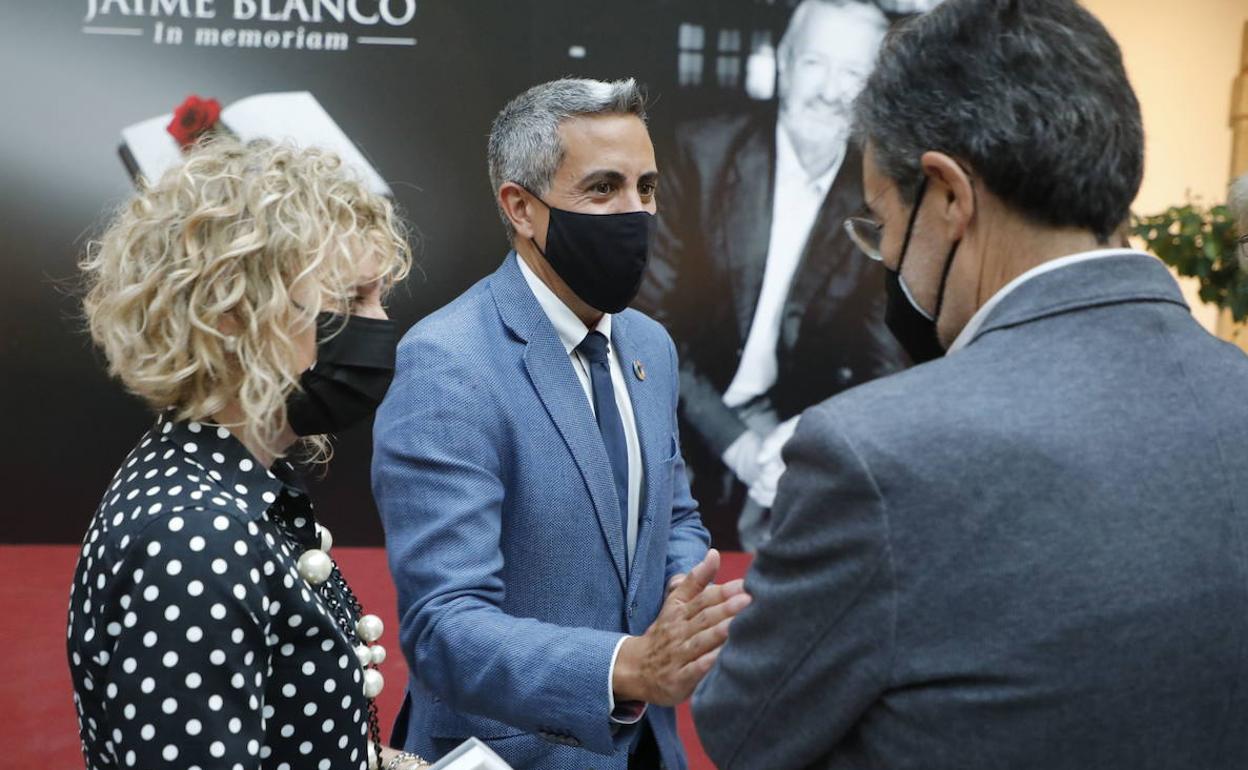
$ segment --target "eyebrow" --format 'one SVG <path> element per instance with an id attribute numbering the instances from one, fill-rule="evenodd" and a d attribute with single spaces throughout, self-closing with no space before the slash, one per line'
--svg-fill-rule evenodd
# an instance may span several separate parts
<path id="1" fill-rule="evenodd" d="M 578 189 L 584 189 L 600 182 L 607 182 L 622 187 L 627 181 L 626 176 L 619 171 L 607 169 L 600 169 L 588 173 L 577 183 Z M 652 183 L 657 181 L 659 174 L 656 170 L 644 174 L 638 179 L 639 183 Z"/>

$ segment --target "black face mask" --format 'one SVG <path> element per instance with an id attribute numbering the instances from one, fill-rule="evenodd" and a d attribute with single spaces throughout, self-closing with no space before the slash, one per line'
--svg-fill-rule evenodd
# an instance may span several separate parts
<path id="1" fill-rule="evenodd" d="M 372 414 L 385 396 L 394 374 L 398 331 L 393 321 L 355 316 L 344 316 L 322 312 L 317 319 L 317 361 L 300 378 L 301 389 L 291 394 L 287 404 L 288 423 L 298 436 L 334 433 L 357 423 Z"/>
<path id="2" fill-rule="evenodd" d="M 647 263 L 655 231 L 655 216 L 645 211 L 614 214 L 587 214 L 559 209 L 551 206 L 534 193 L 528 191 L 549 209 L 545 251 L 531 238 L 534 245 L 555 271 L 578 297 L 593 308 L 608 313 L 618 313 L 627 307 L 637 295 Z"/>
<path id="3" fill-rule="evenodd" d="M 937 322 L 942 308 L 947 281 L 960 241 L 956 241 L 948 254 L 942 274 L 937 297 L 937 304 L 933 314 L 926 313 L 914 299 L 902 279 L 900 273 L 906 256 L 914 225 L 927 188 L 927 180 L 925 176 L 920 185 L 904 238 L 897 270 L 885 269 L 885 284 L 887 299 L 884 322 L 915 365 L 944 356 L 946 351 L 939 341 L 937 333 Z"/>

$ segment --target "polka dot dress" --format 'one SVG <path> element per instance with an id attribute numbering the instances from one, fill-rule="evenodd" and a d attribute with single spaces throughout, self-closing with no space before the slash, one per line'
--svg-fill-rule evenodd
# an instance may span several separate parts
<path id="1" fill-rule="evenodd" d="M 320 593 L 299 577 L 296 566 L 300 552 L 319 543 L 311 508 L 289 465 L 281 461 L 272 471 L 257 467 L 249 453 L 226 429 L 194 423 L 174 423 L 162 417 L 129 455 L 115 477 L 87 532 L 73 583 L 69 614 L 68 649 L 86 768 L 319 768 L 367 768 L 369 715 L 360 662 Z"/>

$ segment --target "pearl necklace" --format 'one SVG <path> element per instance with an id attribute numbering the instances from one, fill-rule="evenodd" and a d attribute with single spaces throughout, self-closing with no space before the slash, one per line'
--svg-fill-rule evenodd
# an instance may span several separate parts
<path id="1" fill-rule="evenodd" d="M 369 736 L 368 751 L 368 767 L 372 770 L 378 769 L 381 752 L 380 731 L 375 700 L 384 687 L 384 679 L 377 667 L 386 659 L 386 649 L 377 643 L 384 631 L 384 623 L 377 615 L 363 613 L 362 607 L 329 553 L 334 542 L 329 529 L 317 523 L 316 528 L 320 548 L 306 548 L 297 561 L 297 573 L 318 593 L 342 632 L 352 646 L 358 663 L 363 670 L 363 692 L 368 701 Z M 297 547 L 302 545 L 299 538 L 282 516 L 275 517 L 289 542 Z"/>

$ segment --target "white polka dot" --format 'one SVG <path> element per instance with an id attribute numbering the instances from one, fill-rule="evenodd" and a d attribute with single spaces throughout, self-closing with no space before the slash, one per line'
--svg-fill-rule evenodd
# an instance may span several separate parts
<path id="1" fill-rule="evenodd" d="M 186 630 L 186 638 L 189 642 L 196 643 L 200 641 L 203 637 L 202 629 L 198 626 L 192 625 Z"/>
<path id="2" fill-rule="evenodd" d="M 286 724 L 281 728 L 280 733 L 283 737 L 289 737 L 293 736 L 294 731 L 294 727 L 290 724 Z"/>
<path id="3" fill-rule="evenodd" d="M 313 716 L 317 711 L 317 704 L 314 702 L 309 702 L 304 706 L 303 713 L 307 716 Z"/>
<path id="4" fill-rule="evenodd" d="M 149 648 L 154 647 L 158 640 L 158 636 L 155 631 L 149 631 L 144 634 L 143 641 L 144 646 Z"/>
<path id="5" fill-rule="evenodd" d="M 294 628 L 299 626 L 302 622 L 302 616 L 296 613 L 292 613 L 288 618 L 287 622 L 290 627 Z"/>
<path id="6" fill-rule="evenodd" d="M 170 622 L 176 621 L 180 615 L 180 608 L 176 605 L 170 605 L 166 607 L 164 614 L 165 619 Z"/>
<path id="7" fill-rule="evenodd" d="M 248 551 L 247 546 L 242 540 L 237 540 L 234 545 L 234 549 L 237 555 L 242 556 L 246 555 Z"/>
<path id="8" fill-rule="evenodd" d="M 231 677 L 230 681 L 232 686 L 236 689 L 241 689 L 245 683 L 245 679 L 241 673 L 236 673 Z"/>
<path id="9" fill-rule="evenodd" d="M 242 724 L 240 719 L 238 717 L 234 717 L 229 720 L 228 725 L 229 732 L 236 734 L 240 732 Z"/>
<path id="10" fill-rule="evenodd" d="M 261 496 L 264 502 L 271 504 L 276 501 L 276 496 L 272 492 L 266 491 Z"/>
<path id="11" fill-rule="evenodd" d="M 202 727 L 201 722 L 197 719 L 190 719 L 186 724 L 186 732 L 190 735 L 194 736 L 200 734 Z"/>
<path id="12" fill-rule="evenodd" d="M 140 733 L 141 738 L 146 741 L 150 741 L 155 735 L 155 730 L 154 726 L 150 724 L 146 724 L 141 728 Z"/>
<path id="13" fill-rule="evenodd" d="M 227 517 L 223 515 L 221 515 L 214 518 L 213 523 L 214 528 L 220 531 L 223 531 L 227 529 L 229 525 L 229 521 Z"/>
<path id="14" fill-rule="evenodd" d="M 304 662 L 301 668 L 302 673 L 305 675 L 310 675 L 314 673 L 316 669 L 315 664 L 310 660 Z"/>
<path id="15" fill-rule="evenodd" d="M 184 525 L 184 520 L 180 517 L 175 516 L 169 519 L 168 524 L 169 531 L 175 532 L 180 531 Z"/>
<path id="16" fill-rule="evenodd" d="M 182 567 L 181 561 L 177 559 L 171 559 L 166 567 L 166 571 L 171 577 L 180 574 Z"/>
<path id="17" fill-rule="evenodd" d="M 215 462 L 219 463 L 223 463 L 225 459 L 224 454 L 217 452 L 212 453 L 212 458 Z"/>
<path id="18" fill-rule="evenodd" d="M 324 684 L 324 689 L 326 693 L 330 693 L 334 692 L 336 688 L 336 684 L 335 680 L 331 679 L 327 679 Z"/>
<path id="19" fill-rule="evenodd" d="M 219 758 L 223 756 L 225 752 L 224 744 L 220 741 L 214 741 L 209 748 L 210 754 L 214 757 Z"/>
<path id="20" fill-rule="evenodd" d="M 224 427 L 218 427 L 216 432 L 219 439 L 226 439 L 230 437 L 230 433 L 228 429 Z"/>
<path id="21" fill-rule="evenodd" d="M 212 560 L 211 567 L 213 572 L 219 575 L 224 574 L 228 569 L 228 564 L 224 559 L 219 558 Z"/>
<path id="22" fill-rule="evenodd" d="M 132 704 L 127 704 L 123 710 L 123 713 L 126 719 L 133 719 L 136 713 L 136 707 Z"/>
<path id="23" fill-rule="evenodd" d="M 200 685 L 202 681 L 201 675 L 195 672 L 190 672 L 185 678 L 185 683 L 188 689 L 197 689 Z"/>
<path id="24" fill-rule="evenodd" d="M 155 690 L 155 683 L 153 677 L 147 677 L 142 680 L 140 687 L 141 691 L 146 694 L 149 694 Z"/>
<path id="25" fill-rule="evenodd" d="M 306 755 L 311 753 L 313 747 L 312 743 L 308 741 L 305 741 L 300 744 L 299 749 L 300 753 Z"/>
<path id="26" fill-rule="evenodd" d="M 124 672 L 128 674 L 133 674 L 137 667 L 137 663 L 134 657 L 129 657 L 123 661 L 122 667 Z"/>
<path id="27" fill-rule="evenodd" d="M 198 580 L 193 580 L 188 583 L 187 590 L 189 595 L 194 596 L 198 596 L 202 594 L 204 589 L 203 583 Z"/>
<path id="28" fill-rule="evenodd" d="M 160 553 L 161 547 L 159 542 L 154 541 L 149 543 L 147 547 L 147 552 L 149 556 L 153 557 Z"/>
<path id="29" fill-rule="evenodd" d="M 187 442 L 183 447 L 184 451 L 188 453 L 194 453 L 198 451 L 198 446 L 193 442 Z"/>
<path id="30" fill-rule="evenodd" d="M 199 552 L 203 550 L 206 544 L 205 539 L 201 536 L 196 535 L 190 539 L 189 544 L 190 549 L 195 552 Z"/>
<path id="31" fill-rule="evenodd" d="M 223 651 L 219 649 L 214 649 L 210 654 L 209 658 L 211 663 L 218 666 L 224 664 L 226 657 Z"/>
<path id="32" fill-rule="evenodd" d="M 215 711 L 220 711 L 223 705 L 223 699 L 218 695 L 211 695 L 208 702 L 210 710 Z"/>
<path id="33" fill-rule="evenodd" d="M 236 644 L 241 644 L 245 637 L 244 631 L 240 628 L 235 628 L 231 633 L 231 640 Z M 248 661 L 248 665 L 251 663 Z"/>
<path id="34" fill-rule="evenodd" d="M 178 705 L 176 699 L 169 697 L 162 702 L 162 711 L 166 714 L 172 714 L 176 712 Z"/>

